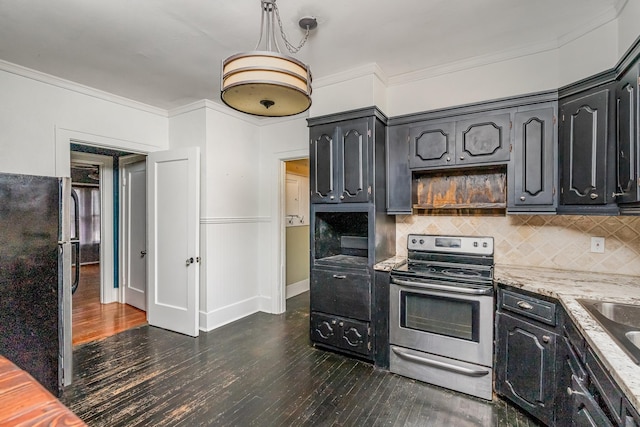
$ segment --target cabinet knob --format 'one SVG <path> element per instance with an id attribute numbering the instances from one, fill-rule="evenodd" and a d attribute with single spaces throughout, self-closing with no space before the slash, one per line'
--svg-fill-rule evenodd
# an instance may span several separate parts
<path id="1" fill-rule="evenodd" d="M 590 196 L 591 199 L 594 200 L 598 198 L 598 194 L 595 193 L 591 193 Z"/>
<path id="2" fill-rule="evenodd" d="M 446 157 L 446 161 L 449 162 L 451 161 L 451 158 L 450 157 Z"/>
<path id="3" fill-rule="evenodd" d="M 340 198 L 342 200 L 345 198 L 344 195 L 341 195 Z"/>
<path id="4" fill-rule="evenodd" d="M 330 198 L 332 201 L 335 197 L 334 196 L 330 196 Z"/>
<path id="5" fill-rule="evenodd" d="M 331 324 L 334 325 L 338 322 L 334 319 L 332 321 L 331 319 Z"/>
<path id="6" fill-rule="evenodd" d="M 549 343 L 551 339 L 549 336 L 544 335 L 542 338 L 542 341 L 545 343 Z"/>
<path id="7" fill-rule="evenodd" d="M 340 327 L 343 327 L 344 326 L 344 322 L 340 321 L 339 324 Z"/>
<path id="8" fill-rule="evenodd" d="M 525 201 L 526 199 L 526 197 L 525 196 L 521 196 L 520 199 L 521 201 Z"/>
<path id="9" fill-rule="evenodd" d="M 460 156 L 460 160 L 464 160 L 466 158 L 464 156 Z"/>
<path id="10" fill-rule="evenodd" d="M 527 302 L 521 300 L 516 303 L 521 309 L 530 310 L 534 307 L 533 306 Z"/>

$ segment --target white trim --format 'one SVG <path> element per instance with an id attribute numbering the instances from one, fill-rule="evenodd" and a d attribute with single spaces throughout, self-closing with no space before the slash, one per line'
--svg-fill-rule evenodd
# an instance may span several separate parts
<path id="1" fill-rule="evenodd" d="M 271 222 L 271 217 L 200 217 L 200 224 L 223 224 L 246 223 L 267 223 Z"/>
<path id="2" fill-rule="evenodd" d="M 260 311 L 264 305 L 263 297 L 257 296 L 219 308 L 209 312 L 199 311 L 199 330 L 207 332 Z"/>
<path id="3" fill-rule="evenodd" d="M 299 295 L 310 290 L 310 281 L 308 278 L 303 280 L 286 286 L 286 299 Z"/>
<path id="4" fill-rule="evenodd" d="M 119 289 L 113 287 L 114 279 L 114 242 L 113 235 L 114 231 L 113 202 L 113 159 L 109 156 L 100 155 L 88 153 L 71 152 L 69 158 L 69 163 L 98 165 L 100 169 L 100 194 L 101 202 L 100 213 L 101 217 L 100 256 L 100 273 L 101 281 L 100 302 L 104 304 L 118 301 L 119 293 Z"/>
<path id="5" fill-rule="evenodd" d="M 387 75 L 377 63 L 371 63 L 365 65 L 317 79 L 314 82 L 314 86 L 318 87 L 318 88 L 349 81 L 358 78 L 373 75 L 377 76 L 381 80 L 384 85 L 387 85 L 389 79 L 388 79 Z"/>
<path id="6" fill-rule="evenodd" d="M 262 117 L 246 114 L 232 109 L 220 103 L 207 99 L 203 99 L 183 106 L 177 107 L 168 111 L 168 117 L 171 118 L 191 112 L 203 109 L 209 109 L 241 120 L 258 127 L 263 126 L 271 125 L 283 122 L 305 118 L 309 116 L 308 110 L 297 115 L 282 117 Z"/>
<path id="7" fill-rule="evenodd" d="M 276 267 L 275 278 L 271 291 L 271 313 L 277 314 L 285 312 L 286 308 L 286 224 L 284 213 L 285 213 L 286 169 L 284 162 L 290 160 L 295 160 L 309 157 L 309 149 L 298 149 L 294 150 L 273 153 L 270 163 L 272 164 L 273 182 L 278 183 L 273 190 L 272 196 L 272 218 L 276 218 L 272 222 L 271 232 L 275 243 L 273 250 L 274 264 Z"/>
<path id="8" fill-rule="evenodd" d="M 39 82 L 99 99 L 126 107 L 154 114 L 163 117 L 167 118 L 167 111 L 163 109 L 136 101 L 71 81 L 2 60 L 0 60 L 0 70 Z"/>

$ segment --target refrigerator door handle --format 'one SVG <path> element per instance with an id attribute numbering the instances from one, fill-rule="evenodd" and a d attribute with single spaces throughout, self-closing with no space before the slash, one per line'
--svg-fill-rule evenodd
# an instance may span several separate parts
<path id="1" fill-rule="evenodd" d="M 75 247 L 75 258 L 72 265 L 75 265 L 75 272 L 73 281 L 72 286 L 72 294 L 74 294 L 79 286 L 80 274 L 80 240 L 72 240 L 71 243 L 72 246 Z"/>

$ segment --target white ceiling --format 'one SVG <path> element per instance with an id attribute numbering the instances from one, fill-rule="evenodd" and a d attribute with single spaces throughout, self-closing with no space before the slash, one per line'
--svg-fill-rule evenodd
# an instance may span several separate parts
<path id="1" fill-rule="evenodd" d="M 6 61 L 161 108 L 169 109 L 203 99 L 219 100 L 219 85 L 221 61 L 232 54 L 253 49 L 258 39 L 261 9 L 260 0 L 0 0 L 0 60 Z M 304 34 L 297 24 L 302 16 L 315 16 L 319 24 L 306 45 L 296 57 L 309 65 L 316 80 L 374 63 L 392 80 L 417 71 L 504 53 L 547 49 L 556 47 L 614 18 L 627 0 L 394 0 L 277 0 L 286 34 L 295 45 Z"/>

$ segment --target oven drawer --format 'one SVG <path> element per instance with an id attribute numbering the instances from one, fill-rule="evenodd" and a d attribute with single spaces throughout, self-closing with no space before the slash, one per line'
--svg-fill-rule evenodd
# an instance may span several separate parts
<path id="1" fill-rule="evenodd" d="M 371 321 L 371 304 L 370 279 L 369 275 L 351 273 L 338 270 L 326 270 L 315 268 L 311 270 L 311 279 L 310 290 L 312 310 L 365 321 Z"/>
<path id="2" fill-rule="evenodd" d="M 505 310 L 508 310 L 552 326 L 556 326 L 556 304 L 551 302 L 546 301 L 525 295 L 502 289 L 500 289 L 500 307 Z"/>
<path id="3" fill-rule="evenodd" d="M 370 328 L 368 323 L 320 313 L 312 312 L 310 322 L 310 335 L 313 342 L 350 351 L 356 353 L 364 355 L 370 355 L 371 351 Z"/>

